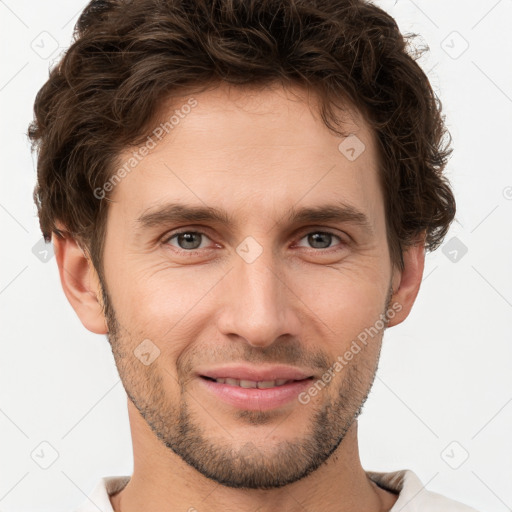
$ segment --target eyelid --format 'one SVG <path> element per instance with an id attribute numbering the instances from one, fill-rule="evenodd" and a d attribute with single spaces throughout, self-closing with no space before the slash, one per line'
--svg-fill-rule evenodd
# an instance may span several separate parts
<path id="1" fill-rule="evenodd" d="M 332 228 L 320 226 L 308 226 L 299 229 L 294 236 L 302 238 L 308 234 L 315 233 L 324 233 L 332 235 L 338 237 L 343 243 L 347 244 L 352 241 L 352 237 L 348 233 Z"/>
<path id="2" fill-rule="evenodd" d="M 205 226 L 185 226 L 176 228 L 172 230 L 168 231 L 163 235 L 159 238 L 163 242 L 167 241 L 171 238 L 177 235 L 184 233 L 199 233 L 207 236 L 210 238 L 212 237 L 209 235 L 210 229 Z"/>

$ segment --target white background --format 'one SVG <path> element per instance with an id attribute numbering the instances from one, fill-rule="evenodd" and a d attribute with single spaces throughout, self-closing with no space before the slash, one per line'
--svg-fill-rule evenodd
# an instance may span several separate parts
<path id="1" fill-rule="evenodd" d="M 424 281 L 412 312 L 406 323 L 386 331 L 379 375 L 359 422 L 362 463 L 366 470 L 387 471 L 411 468 L 429 488 L 487 512 L 512 511 L 512 373 L 510 369 L 512 360 L 512 159 L 512 1 L 387 0 L 377 3 L 396 18 L 403 32 L 416 32 L 431 51 L 421 62 L 443 104 L 455 151 L 447 170 L 456 194 L 458 214 L 443 247 L 427 257 Z M 36 169 L 25 133 L 31 119 L 34 96 L 47 78 L 49 66 L 70 41 L 72 29 L 85 1 L 50 1 L 0 0 L 1 69 L 0 88 L 2 157 L 1 161 L 0 218 L 3 244 L 0 269 L 1 358 L 0 362 L 0 511 L 69 511 L 82 502 L 101 476 L 132 474 L 132 452 L 125 397 L 106 338 L 86 332 L 61 291 L 55 260 L 49 252 L 46 263 L 37 257 L 41 235 L 32 198 Z M 37 464 L 50 464 L 53 449 L 59 456 L 47 470 Z"/>

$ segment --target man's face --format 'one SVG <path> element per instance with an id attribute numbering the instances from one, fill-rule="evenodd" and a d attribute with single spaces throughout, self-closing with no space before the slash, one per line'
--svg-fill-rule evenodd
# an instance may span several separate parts
<path id="1" fill-rule="evenodd" d="M 270 488 L 296 481 L 320 466 L 337 447 L 359 413 L 372 384 L 377 365 L 383 330 L 373 335 L 341 370 L 331 371 L 365 329 L 379 327 L 390 306 L 392 271 L 386 237 L 383 195 L 379 185 L 376 145 L 364 121 L 356 116 L 343 127 L 363 142 L 352 151 L 338 147 L 343 140 L 328 131 L 316 110 L 298 96 L 277 88 L 250 92 L 225 87 L 193 96 L 197 102 L 161 141 L 152 136 L 156 144 L 115 188 L 109 208 L 104 254 L 104 288 L 112 313 L 108 319 L 109 335 L 120 376 L 130 399 L 160 441 L 204 475 L 231 487 Z M 171 205 L 218 210 L 230 219 L 177 218 Z M 303 209 L 352 208 L 352 214 L 339 217 L 297 217 Z M 216 382 L 213 377 L 232 378 L 239 376 L 243 386 L 258 386 L 262 389 L 240 387 L 238 381 Z M 162 115 L 165 120 L 188 101 L 186 97 Z M 120 156 L 121 165 L 132 157 L 133 149 Z"/>

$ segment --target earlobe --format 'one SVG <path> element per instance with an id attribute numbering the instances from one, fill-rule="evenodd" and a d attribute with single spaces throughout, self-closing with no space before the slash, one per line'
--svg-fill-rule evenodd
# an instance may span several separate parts
<path id="1" fill-rule="evenodd" d="M 393 317 L 389 319 L 388 328 L 399 324 L 406 319 L 410 312 L 417 296 L 423 276 L 425 253 L 424 232 L 421 237 L 418 237 L 416 244 L 409 247 L 403 252 L 404 268 L 402 272 L 396 269 L 393 278 L 393 288 L 394 292 L 391 299 L 390 306 L 397 305 L 393 309 L 397 312 Z"/>
<path id="2" fill-rule="evenodd" d="M 53 234 L 52 239 L 61 282 L 65 295 L 85 327 L 90 331 L 97 334 L 106 334 L 108 331 L 101 302 L 101 287 L 96 271 L 90 260 L 75 239 L 70 235 L 64 232 L 61 236 Z"/>

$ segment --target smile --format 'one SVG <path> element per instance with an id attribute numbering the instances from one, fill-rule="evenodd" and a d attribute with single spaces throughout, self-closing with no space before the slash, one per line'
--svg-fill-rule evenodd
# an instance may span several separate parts
<path id="1" fill-rule="evenodd" d="M 245 388 L 250 388 L 267 389 L 281 386 L 294 381 L 295 380 L 283 379 L 261 381 L 257 381 L 241 379 L 227 378 L 222 378 L 212 379 L 208 377 L 202 377 L 204 378 L 212 380 L 218 383 Z"/>

